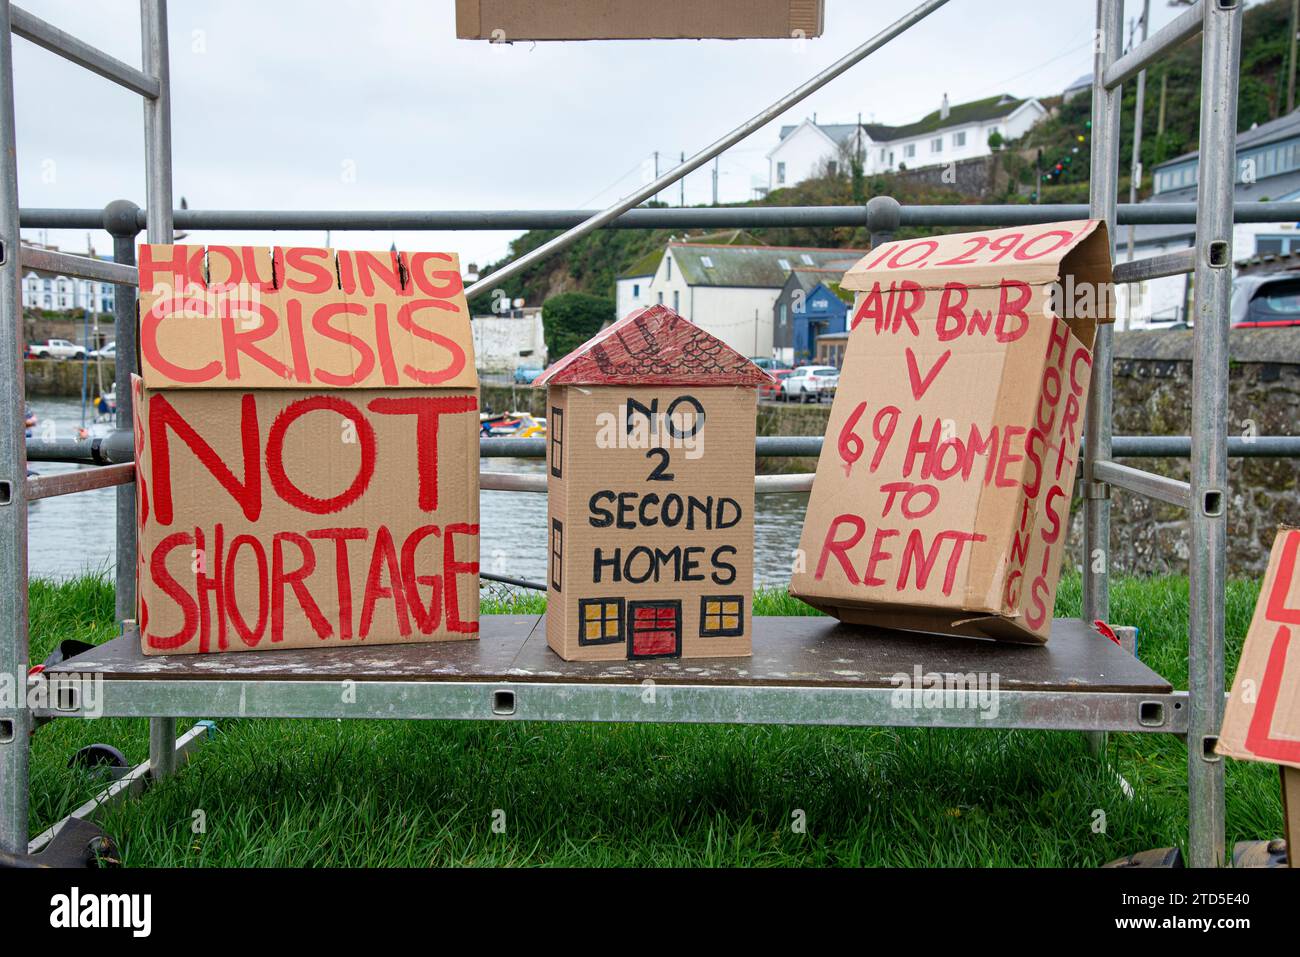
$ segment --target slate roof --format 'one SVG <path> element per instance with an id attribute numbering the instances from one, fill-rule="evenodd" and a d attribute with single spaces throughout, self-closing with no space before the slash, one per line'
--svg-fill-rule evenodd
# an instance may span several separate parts
<path id="1" fill-rule="evenodd" d="M 1235 202 L 1281 201 L 1285 197 L 1300 192 L 1300 169 L 1276 176 L 1268 177 L 1253 183 L 1236 183 Z M 1195 237 L 1195 224 L 1174 225 L 1137 225 L 1135 232 L 1135 244 L 1168 243 L 1183 239 L 1189 242 Z M 1196 203 L 1198 187 L 1194 184 L 1180 189 L 1161 192 L 1142 202 L 1167 203 Z M 1128 226 L 1118 228 L 1116 235 L 1117 244 L 1122 245 L 1127 242 Z"/>
<path id="2" fill-rule="evenodd" d="M 884 143 L 914 137 L 956 126 L 999 119 L 1008 116 L 1026 102 L 1029 98 L 1015 98 L 1005 93 L 970 102 L 951 105 L 948 117 L 942 119 L 941 111 L 937 109 L 916 122 L 900 126 L 891 126 L 880 124 L 860 124 L 873 142 Z M 859 124 L 817 124 L 819 128 L 841 146 L 850 140 Z M 796 129 L 798 125 L 786 125 L 781 128 L 779 137 L 782 141 Z"/>
<path id="3" fill-rule="evenodd" d="M 849 304 L 853 302 L 853 293 L 842 290 L 839 284 L 846 270 L 834 269 L 825 269 L 806 268 L 793 270 L 785 286 L 796 286 L 807 294 L 819 284 L 824 284 L 837 298 Z"/>
<path id="4" fill-rule="evenodd" d="M 799 268 L 829 269 L 842 274 L 866 254 L 868 250 L 761 246 L 721 246 L 674 242 L 668 248 L 680 273 L 689 285 L 756 288 L 782 288 L 791 272 Z M 707 267 L 703 261 L 707 258 L 712 265 Z"/>
<path id="5" fill-rule="evenodd" d="M 1238 151 L 1275 141 L 1289 138 L 1300 134 L 1300 108 L 1291 113 L 1262 124 L 1238 134 L 1236 139 Z M 1158 164 L 1154 169 L 1158 170 L 1199 157 L 1199 151 L 1193 151 Z"/>
<path id="6" fill-rule="evenodd" d="M 684 237 L 681 242 L 710 243 L 720 245 L 763 245 L 753 235 L 743 229 L 735 229 Z M 617 276 L 618 279 L 636 278 L 655 275 L 665 250 L 660 248 L 648 252 L 633 263 L 628 269 Z"/>
<path id="7" fill-rule="evenodd" d="M 550 384 L 713 385 L 757 385 L 773 381 L 766 372 L 722 341 L 666 307 L 657 305 L 635 311 L 604 329 L 578 348 L 553 364 L 534 381 L 535 388 Z"/>

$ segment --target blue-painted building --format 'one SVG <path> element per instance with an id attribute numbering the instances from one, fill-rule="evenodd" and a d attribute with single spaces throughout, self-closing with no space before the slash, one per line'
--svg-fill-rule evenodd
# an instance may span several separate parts
<path id="1" fill-rule="evenodd" d="M 822 335 L 847 331 L 849 304 L 835 291 L 844 270 L 800 269 L 791 272 L 774 306 L 773 333 L 773 349 L 776 358 L 795 367 L 815 360 L 817 338 Z"/>

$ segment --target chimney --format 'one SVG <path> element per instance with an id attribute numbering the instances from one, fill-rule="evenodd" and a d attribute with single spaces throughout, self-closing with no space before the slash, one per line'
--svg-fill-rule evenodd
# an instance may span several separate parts
<path id="1" fill-rule="evenodd" d="M 949 99 L 947 93 L 944 92 L 940 110 L 940 120 L 947 120 L 950 115 L 950 108 Z"/>

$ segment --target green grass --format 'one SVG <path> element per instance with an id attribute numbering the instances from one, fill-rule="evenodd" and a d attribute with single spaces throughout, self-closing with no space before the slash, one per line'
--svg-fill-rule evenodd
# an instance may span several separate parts
<path id="1" fill-rule="evenodd" d="M 158 866 L 599 865 L 1095 866 L 1134 850 L 1186 843 L 1185 750 L 1172 735 L 1110 735 L 1111 768 L 1089 759 L 1080 735 L 1042 732 L 530 723 L 228 720 L 179 775 L 103 815 L 102 822 L 120 843 L 125 864 Z M 32 763 L 32 833 L 66 813 L 103 785 L 86 773 L 65 767 L 75 748 L 96 741 L 112 742 L 135 763 L 147 757 L 147 723 L 142 720 L 55 721 L 36 732 Z M 1121 579 L 1112 584 L 1113 619 L 1141 627 L 1140 656 L 1181 688 L 1187 685 L 1187 582 L 1181 578 Z M 105 639 L 112 634 L 112 585 L 91 577 L 59 585 L 36 581 L 31 584 L 32 659 L 40 662 L 59 638 Z M 1228 842 L 1280 834 L 1281 812 L 1275 768 L 1228 761 Z M 1235 665 L 1258 585 L 1233 581 L 1228 593 L 1229 672 Z M 805 607 L 782 594 L 764 593 L 756 598 L 756 614 L 798 614 Z M 1081 590 L 1077 576 L 1061 583 L 1057 614 L 1078 614 Z M 1113 771 L 1134 785 L 1135 798 L 1125 799 Z M 511 610 L 541 610 L 540 597 L 528 597 Z M 494 811 L 504 812 L 505 833 L 494 832 Z M 807 825 L 803 834 L 791 826 L 799 811 Z M 1104 834 L 1093 830 L 1100 810 L 1105 816 Z"/>

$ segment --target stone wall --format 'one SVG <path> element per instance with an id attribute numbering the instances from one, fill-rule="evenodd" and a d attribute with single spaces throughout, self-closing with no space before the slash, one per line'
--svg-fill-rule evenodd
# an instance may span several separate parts
<path id="1" fill-rule="evenodd" d="M 1192 331 L 1150 331 L 1115 333 L 1114 434 L 1187 435 L 1191 430 Z M 1231 332 L 1229 382 L 1229 436 L 1300 434 L 1300 327 L 1265 330 L 1238 330 Z M 1300 525 L 1300 459 L 1231 458 L 1227 501 L 1229 574 L 1255 576 L 1263 573 L 1275 530 L 1279 524 Z M 1145 574 L 1187 573 L 1190 538 L 1188 516 L 1182 509 L 1119 490 L 1112 490 L 1112 563 L 1117 569 Z M 1125 465 L 1189 480 L 1188 459 L 1124 459 Z M 1081 522 L 1076 512 L 1074 523 L 1076 542 Z"/>
<path id="2" fill-rule="evenodd" d="M 986 200 L 1004 191 L 1007 184 L 1007 177 L 1003 169 L 999 152 L 988 155 L 948 163 L 903 170 L 894 174 L 898 179 L 917 184 L 957 191 L 964 194 Z"/>
<path id="3" fill-rule="evenodd" d="M 81 395 L 83 362 L 48 359 L 25 359 L 24 364 L 26 397 L 74 397 Z M 113 362 L 92 360 L 89 369 L 88 381 L 92 396 L 98 394 L 96 364 L 100 365 L 99 374 L 106 388 L 111 387 L 115 377 L 115 367 Z"/>

